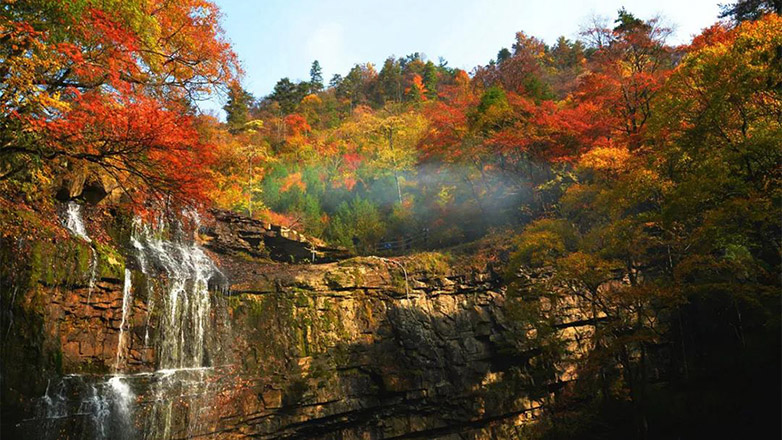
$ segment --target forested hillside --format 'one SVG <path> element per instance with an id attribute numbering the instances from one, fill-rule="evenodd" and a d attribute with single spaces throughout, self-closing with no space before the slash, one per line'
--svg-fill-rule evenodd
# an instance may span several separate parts
<path id="1" fill-rule="evenodd" d="M 574 41 L 562 37 L 552 44 L 519 31 L 511 48 L 499 48 L 493 60 L 468 72 L 418 53 L 388 57 L 381 67 L 366 63 L 326 80 L 318 61 L 313 61 L 308 81 L 279 80 L 269 95 L 255 97 L 243 88 L 241 65 L 223 34 L 218 7 L 206 0 L 9 0 L 0 5 L 0 245 L 17 253 L 25 236 L 58 240 L 60 202 L 89 202 L 95 215 L 152 218 L 217 207 L 300 231 L 357 255 L 397 256 L 418 251 L 464 252 L 466 244 L 480 240 L 487 259 L 501 268 L 509 296 L 538 295 L 556 304 L 560 287 L 588 302 L 595 329 L 593 348 L 579 366 L 579 384 L 550 390 L 561 397 L 526 435 L 544 438 L 694 438 L 761 433 L 763 428 L 779 428 L 782 208 L 782 7 L 778 1 L 743 0 L 723 8 L 723 18 L 684 45 L 671 45 L 669 23 L 621 9 L 609 22 L 594 21 Z M 562 353 L 543 310 L 520 308 L 515 318 L 531 324 L 528 344 L 553 359 Z M 201 101 L 222 92 L 226 121 L 198 110 Z M 545 274 L 546 285 L 529 288 L 529 273 Z"/>

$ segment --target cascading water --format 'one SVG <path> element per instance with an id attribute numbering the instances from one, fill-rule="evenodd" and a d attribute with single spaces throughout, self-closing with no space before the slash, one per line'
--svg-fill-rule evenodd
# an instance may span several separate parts
<path id="1" fill-rule="evenodd" d="M 149 414 L 144 431 L 144 438 L 169 438 L 173 435 L 182 436 L 182 430 L 192 431 L 199 416 L 191 412 L 209 405 L 202 398 L 208 394 L 208 383 L 205 379 L 211 368 L 206 347 L 210 325 L 211 301 L 209 290 L 209 281 L 218 271 L 213 263 L 195 242 L 183 240 L 169 241 L 145 227 L 141 227 L 132 241 L 142 271 L 152 278 L 156 269 L 166 280 L 165 292 L 160 295 L 158 310 L 158 330 L 156 351 L 158 362 L 158 379 L 153 388 L 153 401 L 148 410 Z M 175 426 L 178 432 L 172 432 Z"/>
<path id="2" fill-rule="evenodd" d="M 131 424 L 132 407 L 135 397 L 129 385 L 122 376 L 113 376 L 108 382 L 112 399 L 115 403 L 114 407 L 117 418 L 121 424 L 120 428 L 122 432 L 129 434 L 133 428 Z"/>
<path id="3" fill-rule="evenodd" d="M 145 323 L 144 347 L 149 347 L 149 332 L 150 320 L 154 312 L 155 298 L 155 294 L 154 289 L 151 283 L 147 283 L 147 315 Z M 148 275 L 149 273 L 143 246 L 135 236 L 131 236 L 131 244 L 135 252 L 141 271 L 144 275 Z M 134 224 L 134 231 L 142 226 L 138 219 Z"/>
<path id="4" fill-rule="evenodd" d="M 126 336 L 125 332 L 130 304 L 132 283 L 131 278 L 132 272 L 127 268 L 125 268 L 124 275 L 123 295 L 121 324 L 120 324 L 115 365 L 114 368 L 115 372 L 119 371 L 125 356 L 126 342 Z"/>
<path id="5" fill-rule="evenodd" d="M 37 434 L 35 438 L 49 439 L 63 437 L 63 433 L 67 432 L 67 438 L 95 439 L 104 440 L 112 439 L 129 440 L 134 438 L 130 415 L 130 409 L 134 399 L 133 393 L 120 376 L 112 376 L 108 381 L 101 377 L 73 374 L 49 381 L 44 396 L 40 399 L 36 418 L 25 421 L 35 426 L 32 431 Z"/>
<path id="6" fill-rule="evenodd" d="M 131 240 L 132 251 L 138 268 L 145 277 L 147 308 L 143 341 L 135 336 L 134 323 L 141 321 L 133 316 L 139 310 L 133 306 L 134 288 L 131 269 L 125 268 L 124 290 L 113 374 L 105 376 L 85 375 L 70 375 L 52 381 L 41 401 L 38 416 L 32 423 L 43 420 L 43 438 L 56 438 L 65 425 L 72 438 L 164 439 L 187 437 L 199 430 L 200 412 L 210 409 L 209 378 L 212 368 L 208 342 L 210 335 L 212 306 L 209 289 L 210 278 L 220 273 L 214 264 L 195 242 L 177 228 L 175 232 L 153 229 L 136 221 L 134 225 Z M 156 360 L 156 371 L 129 374 L 131 352 L 153 347 Z M 66 227 L 76 235 L 92 244 L 81 217 L 81 206 L 72 202 L 67 209 Z M 171 235 L 177 236 L 172 241 L 165 238 Z"/>
<path id="7" fill-rule="evenodd" d="M 161 311 L 160 339 L 161 344 L 158 350 L 159 367 L 163 369 L 193 367 L 202 367 L 205 361 L 204 343 L 211 306 L 208 287 L 209 279 L 217 270 L 212 262 L 195 243 L 175 242 L 164 240 L 145 230 L 137 240 L 136 243 L 146 262 L 152 262 L 154 266 L 160 268 L 168 283 L 167 292 L 162 298 Z"/>
<path id="8" fill-rule="evenodd" d="M 81 211 L 83 206 L 73 201 L 69 201 L 67 206 L 65 224 L 68 229 L 73 233 L 86 241 L 91 243 L 91 240 L 86 231 L 86 228 L 83 222 Z"/>
<path id="9" fill-rule="evenodd" d="M 91 271 L 89 283 L 88 298 L 88 302 L 90 301 L 92 290 L 93 292 L 96 277 L 97 261 L 97 253 L 94 244 L 88 234 L 82 218 L 82 205 L 70 200 L 67 205 L 66 212 L 65 225 L 72 233 L 90 244 L 91 254 Z"/>
<path id="10" fill-rule="evenodd" d="M 81 427 L 82 437 L 104 439 L 112 432 L 111 438 L 131 438 L 123 434 L 130 430 L 130 409 L 134 396 L 129 387 L 118 374 L 126 347 L 126 337 L 125 333 L 131 298 L 131 271 L 126 268 L 123 295 L 122 313 L 114 372 L 107 380 L 103 377 L 89 378 L 79 375 L 69 375 L 57 381 L 57 391 L 50 397 L 51 379 L 41 400 L 41 409 L 38 416 L 46 421 L 45 436 L 49 438 L 51 421 L 73 418 L 85 418 L 91 421 L 92 429 Z M 97 253 L 94 243 L 87 233 L 82 214 L 82 206 L 72 200 L 67 206 L 64 224 L 73 234 L 90 244 L 91 254 L 91 270 L 88 295 L 89 304 L 95 282 L 97 265 Z M 69 409 L 69 400 L 74 400 L 68 394 L 68 389 L 72 395 L 78 396 L 78 406 L 75 411 Z"/>

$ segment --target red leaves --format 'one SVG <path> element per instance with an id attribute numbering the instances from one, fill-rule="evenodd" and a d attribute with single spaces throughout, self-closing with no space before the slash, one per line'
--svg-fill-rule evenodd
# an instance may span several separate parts
<path id="1" fill-rule="evenodd" d="M 461 103 L 447 103 L 443 101 L 438 101 L 432 106 L 427 108 L 427 113 L 430 123 L 430 128 L 421 143 L 421 149 L 425 158 L 437 156 L 447 156 L 447 152 L 453 147 L 461 144 L 467 131 L 467 119 L 466 106 Z"/>
<path id="2" fill-rule="evenodd" d="M 704 47 L 721 43 L 725 43 L 731 40 L 733 36 L 729 32 L 727 28 L 721 23 L 716 23 L 710 27 L 703 30 L 703 31 L 700 35 L 696 36 L 687 48 L 688 51 L 695 51 L 704 48 Z"/>
<path id="3" fill-rule="evenodd" d="M 202 141 L 191 111 L 191 101 L 232 78 L 239 72 L 235 57 L 218 24 L 219 12 L 213 2 L 202 0 L 129 0 L 125 2 L 87 2 L 86 7 L 75 7 L 67 2 L 53 2 L 44 10 L 35 11 L 21 2 L 10 2 L 0 20 L 0 37 L 9 43 L 0 50 L 0 70 L 5 71 L 0 96 L 0 126 L 14 126 L 12 139 L 2 153 L 30 167 L 16 172 L 47 176 L 41 181 L 56 182 L 75 168 L 86 169 L 109 186 L 120 187 L 138 203 L 152 196 L 186 204 L 205 202 L 210 183 L 207 174 L 213 156 L 212 147 Z M 290 122 L 295 133 L 310 131 L 304 118 Z"/>
<path id="4" fill-rule="evenodd" d="M 658 21 L 654 19 L 647 22 L 636 21 L 624 23 L 612 31 L 600 30 L 591 30 L 596 35 L 603 35 L 605 41 L 591 58 L 590 71 L 583 79 L 575 95 L 580 102 L 588 102 L 597 106 L 598 111 L 613 118 L 604 120 L 611 128 L 613 136 L 621 138 L 633 149 L 639 148 L 643 141 L 646 125 L 652 114 L 652 101 L 669 74 L 673 65 L 672 54 L 673 50 L 665 44 L 665 39 L 671 30 L 659 25 Z"/>
<path id="5" fill-rule="evenodd" d="M 72 43 L 67 43 L 60 44 L 59 49 L 73 64 L 69 67 L 77 77 L 80 88 L 93 88 L 102 84 L 107 84 L 123 93 L 128 93 L 138 84 L 130 78 L 141 78 L 141 67 L 138 63 L 140 56 L 139 36 L 126 29 L 118 22 L 108 17 L 105 12 L 91 8 L 81 20 L 73 25 L 73 32 L 81 43 L 79 47 Z"/>
<path id="6" fill-rule="evenodd" d="M 165 107 L 162 102 L 142 95 L 106 95 L 95 92 L 89 92 L 78 97 L 71 105 L 71 109 L 59 118 L 44 122 L 39 127 L 48 147 L 57 154 L 95 164 L 117 180 L 119 184 L 128 188 L 136 188 L 135 194 L 142 195 L 141 200 L 153 195 L 170 196 L 191 202 L 203 202 L 203 193 L 208 187 L 206 167 L 212 160 L 212 149 L 201 142 L 192 117 L 179 106 Z"/>
<path id="7" fill-rule="evenodd" d="M 294 113 L 289 115 L 285 116 L 284 121 L 285 124 L 288 129 L 291 136 L 297 136 L 305 134 L 311 131 L 311 128 L 306 119 L 302 115 Z"/>
<path id="8" fill-rule="evenodd" d="M 447 161 L 456 161 L 468 158 L 482 157 L 490 161 L 499 159 L 512 165 L 523 159 L 530 159 L 540 162 L 575 162 L 580 154 L 598 145 L 603 145 L 611 134 L 613 120 L 610 115 L 600 111 L 600 104 L 586 100 L 582 102 L 565 101 L 558 104 L 551 101 L 543 101 L 538 104 L 526 97 L 513 93 L 507 93 L 511 118 L 503 124 L 484 133 L 471 126 L 470 116 L 477 104 L 477 98 L 459 96 L 449 101 L 441 100 L 429 107 L 426 113 L 430 121 L 430 129 L 420 146 L 426 157 L 437 157 Z"/>
<path id="9" fill-rule="evenodd" d="M 344 164 L 344 168 L 352 172 L 356 171 L 363 161 L 363 157 L 360 154 L 353 152 L 349 153 L 346 153 L 342 155 L 343 160 Z"/>

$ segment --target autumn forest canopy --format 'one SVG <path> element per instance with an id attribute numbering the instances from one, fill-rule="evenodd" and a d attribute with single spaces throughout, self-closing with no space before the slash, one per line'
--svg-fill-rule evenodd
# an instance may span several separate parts
<path id="1" fill-rule="evenodd" d="M 56 212 L 62 202 L 75 199 L 130 218 L 167 210 L 218 208 L 299 230 L 357 255 L 401 255 L 409 252 L 456 249 L 479 239 L 497 244 L 490 258 L 500 261 L 508 280 L 521 270 L 544 270 L 589 300 L 604 320 L 598 329 L 596 347 L 585 368 L 583 389 L 569 390 L 564 402 L 541 427 L 540 438 L 577 438 L 587 432 L 616 436 L 690 432 L 690 421 L 740 418 L 744 427 L 779 418 L 780 268 L 782 201 L 782 6 L 779 1 L 742 0 L 722 7 L 722 19 L 682 46 L 670 44 L 671 24 L 621 8 L 610 19 L 590 21 L 574 41 L 563 37 L 548 43 L 519 30 L 511 47 L 499 49 L 489 62 L 466 72 L 419 53 L 388 57 L 382 65 L 358 64 L 343 74 L 324 79 L 320 63 L 314 60 L 306 82 L 281 78 L 266 96 L 254 96 L 242 87 L 244 73 L 220 26 L 220 10 L 208 0 L 6 0 L 0 7 L 0 216 L 3 237 L 34 236 L 36 225 L 58 223 Z M 225 122 L 199 111 L 199 103 L 216 95 L 225 97 Z M 657 377 L 652 366 L 661 346 L 672 347 L 665 361 L 669 377 Z M 539 331 L 540 344 L 554 356 L 560 350 Z M 750 400 L 764 404 L 749 413 L 739 407 Z M 521 290 L 517 280 L 508 282 L 510 292 Z"/>

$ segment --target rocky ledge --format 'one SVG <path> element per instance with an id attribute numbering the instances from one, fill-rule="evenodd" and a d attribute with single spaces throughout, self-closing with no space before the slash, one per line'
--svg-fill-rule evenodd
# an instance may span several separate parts
<path id="1" fill-rule="evenodd" d="M 219 210 L 210 210 L 214 221 L 207 221 L 201 228 L 200 232 L 204 242 L 204 246 L 218 253 L 247 256 L 255 258 L 267 258 L 278 262 L 295 263 L 299 262 L 314 263 L 325 263 L 347 258 L 349 253 L 344 249 L 328 246 L 322 241 L 316 238 L 305 235 L 286 227 L 256 220 L 227 211 Z"/>

